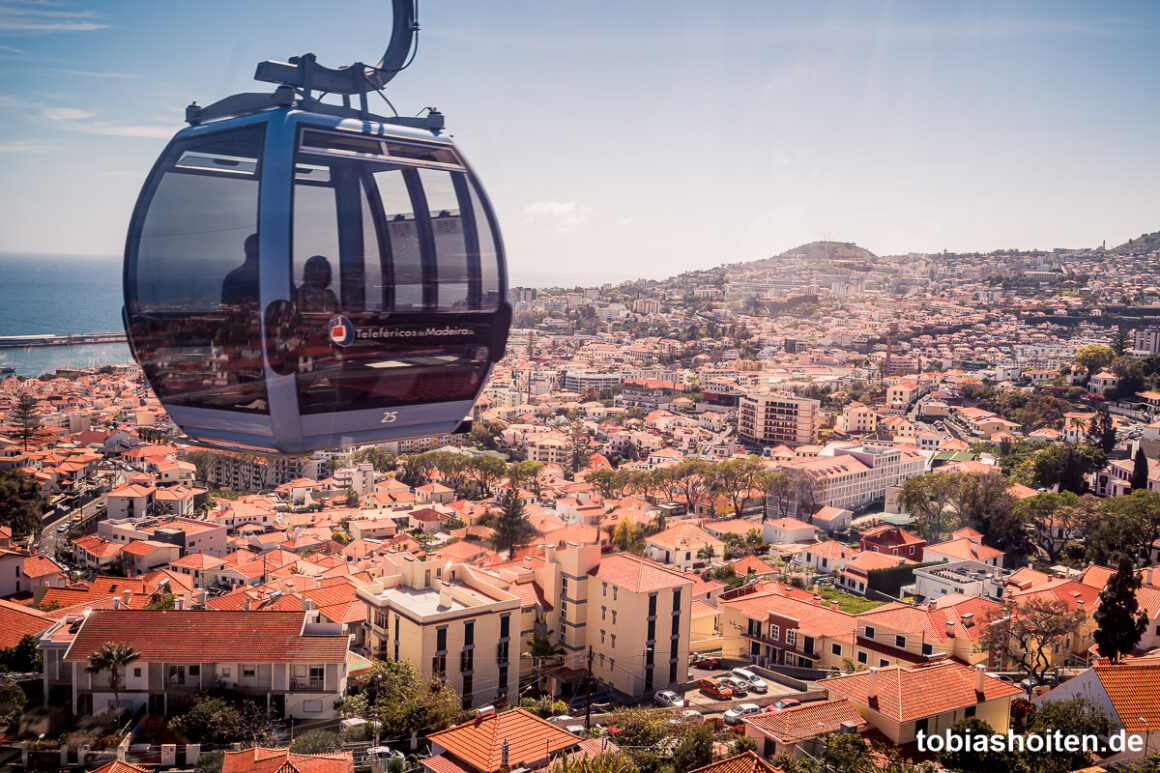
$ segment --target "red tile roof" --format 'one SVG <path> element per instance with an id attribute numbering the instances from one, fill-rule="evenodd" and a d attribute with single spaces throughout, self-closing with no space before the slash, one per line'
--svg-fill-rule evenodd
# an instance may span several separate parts
<path id="1" fill-rule="evenodd" d="M 1127 663 L 1118 665 L 1097 666 L 1093 669 L 1109 698 L 1120 722 L 1128 733 L 1143 733 L 1160 727 L 1160 703 L 1155 699 L 1160 693 L 1160 663 L 1140 664 Z"/>
<path id="2" fill-rule="evenodd" d="M 954 662 L 942 662 L 934 665 L 914 667 L 891 666 L 876 670 L 876 698 L 869 698 L 869 683 L 874 670 L 828 678 L 819 683 L 831 692 L 898 722 L 907 722 L 952 711 L 985 702 L 1018 696 L 1025 692 L 1019 687 L 992 677 L 982 676 L 984 690 L 981 694 L 976 689 L 979 677 L 975 670 Z"/>
<path id="3" fill-rule="evenodd" d="M 542 760 L 554 753 L 577 746 L 580 742 L 580 738 L 522 709 L 518 709 L 477 717 L 469 722 L 426 736 L 432 743 L 437 744 L 459 760 L 484 773 L 494 773 L 502 768 L 502 742 L 508 741 L 508 763 L 512 768 Z"/>
<path id="4" fill-rule="evenodd" d="M 344 661 L 347 650 L 347 635 L 308 635 L 302 633 L 305 619 L 304 612 L 263 612 L 188 610 L 124 610 L 94 612 L 84 621 L 64 659 L 68 661 L 83 661 L 106 642 L 113 641 L 129 644 L 140 653 L 143 661 L 186 661 L 197 662 L 236 661 L 242 652 L 248 660 L 265 663 L 322 663 Z"/>
<path id="5" fill-rule="evenodd" d="M 55 622 L 39 610 L 5 600 L 0 599 L 0 649 L 15 646 L 24 635 L 37 635 Z"/>
<path id="6" fill-rule="evenodd" d="M 694 770 L 688 773 L 785 773 L 782 769 L 774 766 L 764 760 L 752 751 L 747 751 L 741 754 L 718 761 Z"/>
<path id="7" fill-rule="evenodd" d="M 855 706 L 847 700 L 842 698 L 819 702 L 812 702 L 774 712 L 768 712 L 744 718 L 745 722 L 786 744 L 790 744 L 839 731 L 843 722 L 850 722 L 857 726 L 863 726 L 867 724 Z"/>
<path id="8" fill-rule="evenodd" d="M 326 754 L 296 754 L 287 749 L 267 749 L 257 747 L 237 752 L 226 751 L 221 768 L 222 773 L 353 773 L 354 769 L 353 757 L 351 751 Z"/>
<path id="9" fill-rule="evenodd" d="M 599 566 L 588 573 L 595 578 L 638 593 L 655 591 L 665 588 L 692 586 L 693 582 L 684 574 L 653 561 L 624 553 L 619 553 L 602 557 Z"/>

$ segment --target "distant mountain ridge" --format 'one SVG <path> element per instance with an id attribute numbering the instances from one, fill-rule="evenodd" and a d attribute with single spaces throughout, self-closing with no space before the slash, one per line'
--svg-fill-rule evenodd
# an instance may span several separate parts
<path id="1" fill-rule="evenodd" d="M 1135 239 L 1131 239 L 1127 242 L 1116 247 L 1110 249 L 1109 252 L 1119 254 L 1145 254 L 1154 252 L 1160 250 L 1160 231 L 1152 233 L 1144 234 Z"/>

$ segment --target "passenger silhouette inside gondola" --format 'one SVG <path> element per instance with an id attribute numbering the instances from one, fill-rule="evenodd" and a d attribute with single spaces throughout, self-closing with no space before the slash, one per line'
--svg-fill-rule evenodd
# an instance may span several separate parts
<path id="1" fill-rule="evenodd" d="M 245 257 L 244 263 L 227 274 L 222 283 L 221 302 L 223 306 L 248 306 L 257 307 L 259 302 L 259 287 L 258 234 L 254 233 L 247 237 L 243 246 Z"/>
<path id="2" fill-rule="evenodd" d="M 321 255 L 314 255 L 306 261 L 303 272 L 303 283 L 297 288 L 296 299 L 299 312 L 332 312 L 338 309 L 338 300 L 334 292 L 329 289 L 332 276 L 330 264 L 327 258 Z"/>

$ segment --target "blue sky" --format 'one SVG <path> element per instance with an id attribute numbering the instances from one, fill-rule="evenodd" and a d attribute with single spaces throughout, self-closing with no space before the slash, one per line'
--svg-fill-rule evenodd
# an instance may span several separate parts
<path id="1" fill-rule="evenodd" d="M 504 231 L 514 285 L 523 274 L 564 272 L 608 279 L 672 275 L 682 270 L 764 257 L 807 241 L 826 238 L 857 242 L 880 254 L 1114 244 L 1160 227 L 1160 3 L 810 2 L 536 2 L 429 0 L 419 3 L 420 45 L 415 64 L 387 87 L 393 103 L 405 114 L 435 104 L 490 192 Z M 0 251 L 118 254 L 138 186 L 193 99 L 204 105 L 235 92 L 267 88 L 250 80 L 257 61 L 315 51 L 327 66 L 379 59 L 390 28 L 389 2 L 358 0 L 337 4 L 283 0 L 172 2 L 143 1 L 0 0 Z"/>

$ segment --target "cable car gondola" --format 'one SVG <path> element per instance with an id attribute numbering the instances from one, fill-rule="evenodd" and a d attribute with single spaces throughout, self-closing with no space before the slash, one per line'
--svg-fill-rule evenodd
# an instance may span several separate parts
<path id="1" fill-rule="evenodd" d="M 359 64 L 333 71 L 318 65 L 313 55 L 260 64 L 255 79 L 279 84 L 272 94 L 239 94 L 206 107 L 187 107 L 187 126 L 173 138 L 143 185 L 130 225 L 124 262 L 124 321 L 132 353 L 171 418 L 197 443 L 236 450 L 288 454 L 453 432 L 469 413 L 493 366 L 504 354 L 510 321 L 503 249 L 495 217 L 482 186 L 452 142 L 442 134 L 443 116 L 434 109 L 417 118 L 372 115 L 366 98 L 404 67 L 417 28 L 411 0 L 394 0 L 394 25 L 387 53 L 375 68 Z M 342 105 L 321 102 L 326 93 L 341 95 Z"/>

